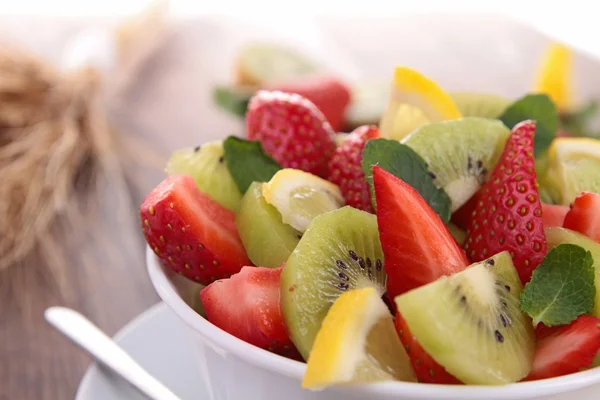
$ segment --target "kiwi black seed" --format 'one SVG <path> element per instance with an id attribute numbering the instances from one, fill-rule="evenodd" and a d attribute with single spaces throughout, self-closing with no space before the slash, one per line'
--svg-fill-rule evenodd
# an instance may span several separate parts
<path id="1" fill-rule="evenodd" d="M 378 233 L 376 216 L 354 208 L 347 206 L 315 217 L 285 264 L 281 277 L 281 302 L 282 312 L 292 340 L 304 358 L 307 359 L 322 321 L 333 303 L 342 293 L 355 288 L 370 286 L 375 288 L 382 296 L 385 290 L 386 277 L 383 267 L 383 255 Z"/>
<path id="2" fill-rule="evenodd" d="M 517 382 L 526 376 L 531 371 L 535 347 L 535 340 L 531 320 L 520 309 L 520 293 L 523 288 L 508 252 L 502 252 L 485 261 L 472 265 L 463 271 L 421 287 L 395 298 L 398 310 L 421 345 L 431 356 L 451 374 L 466 384 L 496 385 Z"/>

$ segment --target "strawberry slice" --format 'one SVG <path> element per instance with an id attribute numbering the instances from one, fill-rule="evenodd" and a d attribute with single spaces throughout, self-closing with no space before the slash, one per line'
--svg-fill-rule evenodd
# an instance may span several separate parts
<path id="1" fill-rule="evenodd" d="M 287 357 L 301 360 L 300 356 L 289 338 L 279 306 L 281 267 L 273 269 L 261 267 L 243 267 L 240 272 L 228 279 L 218 280 L 200 291 L 200 297 L 209 321 L 221 329 L 240 339 L 256 346 Z"/>
<path id="2" fill-rule="evenodd" d="M 542 214 L 543 224 L 544 228 L 557 227 L 562 227 L 567 213 L 570 209 L 566 206 L 558 205 L 553 205 L 542 203 Z"/>
<path id="3" fill-rule="evenodd" d="M 490 178 L 483 188 L 469 225 L 465 247 L 468 256 L 475 263 L 503 251 L 509 251 L 522 281 L 524 284 L 528 282 L 534 269 L 540 264 L 547 251 L 542 215 L 542 209 L 537 188 L 533 151 L 534 138 L 536 125 L 534 121 L 524 121 L 515 126 L 505 146 L 503 153 Z"/>
<path id="4" fill-rule="evenodd" d="M 385 259 L 384 266 L 388 277 L 387 284 L 387 293 L 391 299 L 410 290 L 431 282 L 444 275 L 449 275 L 462 270 L 469 265 L 469 261 L 454 239 L 446 226 L 437 214 L 413 187 L 376 165 L 373 169 L 373 175 L 377 208 L 377 217 L 380 237 Z"/>
<path id="5" fill-rule="evenodd" d="M 534 380 L 551 378 L 578 372 L 582 369 L 590 367 L 600 349 L 600 319 L 592 316 L 581 316 L 568 325 L 552 328 L 545 328 L 543 334 L 537 344 L 532 370 L 524 380 Z"/>
<path id="6" fill-rule="evenodd" d="M 251 98 L 246 116 L 247 137 L 251 140 L 257 140 L 261 142 L 263 149 L 283 167 L 299 169 L 322 177 L 326 175 L 328 162 L 336 146 L 335 141 L 335 133 L 321 111 L 312 102 L 297 94 L 290 94 L 277 91 L 270 91 L 260 90 Z"/>
<path id="7" fill-rule="evenodd" d="M 581 233 L 600 243 L 600 194 L 585 192 L 577 197 L 573 203 L 564 220 L 564 227 Z"/>
<path id="8" fill-rule="evenodd" d="M 351 97 L 350 89 L 344 83 L 332 76 L 318 75 L 313 75 L 292 80 L 274 83 L 268 83 L 261 88 L 265 89 L 298 94 L 304 97 L 313 103 L 323 114 L 334 130 L 338 131 L 342 130 L 344 126 L 346 109 L 350 103 Z"/>
<path id="9" fill-rule="evenodd" d="M 329 163 L 328 180 L 333 183 L 339 186 L 345 199 L 347 205 L 373 213 L 373 207 L 368 182 L 367 182 L 361 165 L 362 159 L 362 152 L 367 141 L 380 136 L 377 126 L 367 126 L 365 125 L 357 128 L 343 140 L 342 144 L 336 149 Z"/>
<path id="10" fill-rule="evenodd" d="M 149 245 L 166 265 L 183 276 L 205 285 L 222 278 L 226 278 L 236 273 L 245 265 L 252 265 L 245 252 L 235 224 L 235 214 L 222 206 L 198 190 L 194 179 L 187 175 L 170 175 L 153 190 L 145 199 L 140 209 L 140 216 L 145 237 Z"/>
<path id="11" fill-rule="evenodd" d="M 396 313 L 395 322 L 395 326 L 402 343 L 404 346 L 410 359 L 411 363 L 419 382 L 423 383 L 444 384 L 463 384 L 459 380 L 450 374 L 425 351 L 418 342 L 415 336 L 413 336 L 406 322 L 399 313 Z"/>

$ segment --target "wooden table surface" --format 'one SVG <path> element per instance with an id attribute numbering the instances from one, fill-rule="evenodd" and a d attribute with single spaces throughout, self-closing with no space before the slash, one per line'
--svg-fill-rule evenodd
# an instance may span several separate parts
<path id="1" fill-rule="evenodd" d="M 132 207 L 123 214 L 111 213 L 110 195 L 107 199 L 107 211 L 102 218 L 88 220 L 69 240 L 92 232 L 92 238 L 69 245 L 69 263 L 56 270 L 50 270 L 41 259 L 31 258 L 24 266 L 0 272 L 0 400 L 59 400 L 72 399 L 90 358 L 46 325 L 43 319 L 43 311 L 50 305 L 65 305 L 81 311 L 108 333 L 113 334 L 135 316 L 159 300 L 148 279 L 143 259 L 144 242 L 137 224 L 136 207 L 145 195 L 163 176 L 162 171 L 137 168 Z M 535 65 L 547 40 L 519 25 L 493 18 L 454 18 L 450 21 L 443 19 L 412 19 L 399 23 L 393 19 L 365 22 L 320 19 L 320 23 L 329 38 L 352 57 L 356 67 L 368 77 L 388 77 L 394 63 L 405 63 L 433 76 L 449 89 L 488 90 L 510 96 L 518 95 L 529 89 Z M 209 88 L 214 82 L 228 80 L 231 74 L 230 61 L 237 45 L 258 32 L 255 28 L 212 18 L 177 23 L 170 39 L 141 72 L 135 84 L 127 93 L 124 107 L 114 111 L 112 116 L 121 131 L 142 136 L 158 147 L 164 156 L 176 148 L 195 145 L 233 132 L 240 133 L 242 125 L 212 108 Z M 67 40 L 83 26 L 104 25 L 103 21 L 53 21 L 34 19 L 0 18 L 0 36 L 23 42 L 50 59 L 58 59 Z M 578 66 L 585 75 L 587 85 L 578 84 L 583 98 L 600 90 L 598 64 L 581 56 Z"/>

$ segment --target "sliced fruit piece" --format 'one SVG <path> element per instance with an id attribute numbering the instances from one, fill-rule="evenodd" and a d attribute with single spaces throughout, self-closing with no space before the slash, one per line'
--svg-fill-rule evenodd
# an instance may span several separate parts
<path id="1" fill-rule="evenodd" d="M 344 83 L 335 77 L 320 74 L 318 75 L 306 76 L 291 80 L 279 81 L 271 83 L 267 83 L 261 87 L 267 90 L 279 91 L 287 93 L 294 93 L 302 96 L 312 102 L 323 114 L 335 132 L 342 130 L 344 126 L 344 118 L 346 110 L 350 103 L 351 95 L 349 87 Z"/>
<path id="2" fill-rule="evenodd" d="M 461 382 L 450 374 L 440 365 L 421 347 L 416 338 L 411 332 L 406 322 L 399 313 L 396 313 L 395 322 L 395 326 L 401 341 L 405 347 L 415 373 L 419 382 L 425 383 L 446 384 L 461 384 Z"/>
<path id="3" fill-rule="evenodd" d="M 378 210 L 377 217 L 380 238 L 385 258 L 385 270 L 387 274 L 387 294 L 392 299 L 399 295 L 433 281 L 444 275 L 449 275 L 463 270 L 469 263 L 462 249 L 457 245 L 450 232 L 438 215 L 418 193 L 414 188 L 376 165 L 373 169 L 374 188 Z"/>
<path id="4" fill-rule="evenodd" d="M 573 56 L 571 50 L 567 47 L 558 43 L 552 43 L 547 50 L 538 71 L 534 87 L 535 92 L 548 95 L 561 112 L 569 111 L 572 106 L 572 62 Z"/>
<path id="5" fill-rule="evenodd" d="M 238 272 L 244 265 L 251 265 L 239 236 L 235 223 L 235 214 L 214 201 L 207 195 L 199 191 L 193 178 L 188 175 L 170 175 L 147 196 L 140 207 L 140 216 L 145 237 L 149 245 L 157 255 L 169 268 L 194 281 L 207 285 L 216 280 L 229 277 Z"/>
<path id="6" fill-rule="evenodd" d="M 254 264 L 272 268 L 279 267 L 285 262 L 300 240 L 301 234 L 289 225 L 283 223 L 281 216 L 275 207 L 267 203 L 262 195 L 262 183 L 253 182 L 242 199 L 239 210 L 236 216 L 236 223 L 240 237 L 250 259 Z"/>
<path id="7" fill-rule="evenodd" d="M 327 171 L 327 164 L 336 146 L 335 141 L 335 133 L 323 114 L 312 102 L 297 94 L 290 94 L 277 91 L 270 91 L 260 90 L 251 99 L 246 117 L 247 139 L 260 141 L 265 152 L 275 159 L 283 167 L 300 169 L 313 174 L 324 177 Z"/>
<path id="8" fill-rule="evenodd" d="M 379 122 L 385 110 L 390 93 L 390 86 L 388 82 L 372 82 L 366 81 L 357 83 L 353 88 L 351 98 L 351 103 L 346 112 L 346 118 L 347 129 L 352 130 L 363 125 L 377 125 Z"/>
<path id="9" fill-rule="evenodd" d="M 371 199 L 370 189 L 361 165 L 362 159 L 362 152 L 367 141 L 371 139 L 379 137 L 379 129 L 375 126 L 363 126 L 354 130 L 336 149 L 329 163 L 327 179 L 339 187 L 347 205 L 373 213 L 373 205 Z"/>
<path id="10" fill-rule="evenodd" d="M 580 246 L 591 253 L 592 255 L 595 271 L 595 283 L 596 291 L 594 311 L 593 312 L 595 316 L 600 317 L 600 243 L 598 243 L 584 235 L 568 229 L 557 227 L 545 229 L 545 232 L 548 248 L 552 248 L 561 244 L 572 244 Z"/>
<path id="11" fill-rule="evenodd" d="M 553 205 L 542 203 L 542 212 L 543 224 L 544 228 L 557 227 L 562 227 L 567 213 L 568 213 L 569 209 L 568 207 L 559 205 Z"/>
<path id="12" fill-rule="evenodd" d="M 348 133 L 336 133 L 335 138 L 336 146 L 341 146 L 344 141 L 349 135 Z"/>
<path id="13" fill-rule="evenodd" d="M 279 307 L 280 275 L 283 268 L 243 267 L 241 271 L 230 278 L 216 281 L 201 290 L 200 297 L 208 319 L 211 323 L 242 340 L 259 347 L 290 358 L 299 359 L 299 355 L 290 340 Z"/>
<path id="14" fill-rule="evenodd" d="M 551 378 L 574 373 L 591 366 L 600 349 L 600 319 L 592 316 L 580 316 L 569 325 L 552 328 L 552 333 L 538 342 L 531 372 L 525 379 L 526 381 Z"/>
<path id="15" fill-rule="evenodd" d="M 495 119 L 502 115 L 503 111 L 511 104 L 511 100 L 505 98 L 494 94 L 484 93 L 462 92 L 456 92 L 452 93 L 449 93 L 461 113 L 463 117 L 479 117 Z"/>
<path id="16" fill-rule="evenodd" d="M 242 48 L 236 60 L 236 78 L 238 84 L 247 85 L 258 85 L 268 82 L 287 79 L 291 79 L 310 75 L 314 73 L 320 68 L 311 60 L 292 48 L 270 43 L 252 43 Z"/>
<path id="17" fill-rule="evenodd" d="M 444 276 L 434 282 L 395 298 L 398 310 L 405 320 L 411 331 L 425 351 L 451 374 L 466 384 L 499 385 L 518 381 L 528 375 L 532 366 L 535 347 L 534 333 L 531 321 L 520 309 L 519 297 L 522 287 L 519 277 L 508 252 L 502 252 L 489 259 L 471 266 L 463 271 L 448 277 Z"/>
<path id="18" fill-rule="evenodd" d="M 340 295 L 328 312 L 316 337 L 312 352 L 308 361 L 302 384 L 303 388 L 319 389 L 329 386 L 347 383 L 363 383 L 392 380 L 417 382 L 406 352 L 394 329 L 393 319 L 379 292 L 371 287 L 351 290 Z"/>
<path id="19" fill-rule="evenodd" d="M 469 200 L 485 182 L 499 159 L 510 132 L 501 121 L 474 117 L 469 117 L 458 120 L 426 125 L 418 129 L 402 141 L 410 147 L 424 159 L 435 179 L 436 185 L 444 188 L 453 203 L 451 209 L 453 213 Z"/>
<path id="20" fill-rule="evenodd" d="M 547 174 L 549 181 L 560 194 L 560 203 L 564 205 L 568 205 L 573 202 L 578 195 L 583 192 L 587 192 L 600 193 L 600 159 L 600 140 L 585 138 L 557 138 L 552 143 L 549 150 L 549 168 Z"/>
<path id="21" fill-rule="evenodd" d="M 390 95 L 387 107 L 381 119 L 379 126 L 382 137 L 399 140 L 423 124 L 461 118 L 462 116 L 451 96 L 442 89 L 438 84 L 418 72 L 406 67 L 396 67 Z"/>
<path id="22" fill-rule="evenodd" d="M 242 196 L 228 170 L 224 160 L 223 141 L 214 141 L 197 147 L 182 149 L 173 153 L 167 165 L 166 170 L 167 174 L 184 174 L 191 175 L 194 179 L 200 191 L 207 194 L 214 200 L 225 207 L 233 211 L 236 211 Z"/>
<path id="23" fill-rule="evenodd" d="M 381 297 L 385 290 L 386 277 L 383 268 L 383 254 L 379 240 L 376 217 L 369 213 L 348 206 L 315 217 L 304 234 L 298 245 L 285 264 L 281 278 L 281 308 L 292 340 L 306 361 L 307 360 L 321 324 L 332 304 L 343 293 L 354 288 L 374 287 Z"/>
<path id="24" fill-rule="evenodd" d="M 463 246 L 466 239 L 466 231 L 463 230 L 453 223 L 449 222 L 447 226 L 452 236 L 455 240 L 459 246 Z"/>
<path id="25" fill-rule="evenodd" d="M 451 220 L 458 228 L 466 231 L 469 227 L 473 212 L 478 204 L 480 193 L 481 195 L 481 189 L 473 195 L 470 199 L 452 214 Z"/>
<path id="26" fill-rule="evenodd" d="M 516 125 L 488 182 L 483 188 L 470 222 L 465 247 L 467 254 L 472 261 L 480 261 L 492 255 L 506 250 L 510 252 L 523 283 L 528 282 L 534 269 L 539 265 L 546 254 L 546 242 L 543 229 L 542 209 L 536 185 L 536 177 L 534 165 L 533 146 L 535 131 L 535 122 L 525 121 Z"/>
<path id="27" fill-rule="evenodd" d="M 596 242 L 600 243 L 600 194 L 586 192 L 579 195 L 574 201 L 570 209 L 564 219 L 564 227 L 582 233 Z"/>
<path id="28" fill-rule="evenodd" d="M 314 175 L 295 169 L 282 169 L 275 174 L 269 182 L 264 183 L 262 189 L 264 198 L 267 203 L 275 207 L 282 217 L 283 222 L 290 225 L 300 232 L 304 232 L 313 218 L 320 214 L 340 208 L 344 205 L 344 199 L 339 187 Z"/>

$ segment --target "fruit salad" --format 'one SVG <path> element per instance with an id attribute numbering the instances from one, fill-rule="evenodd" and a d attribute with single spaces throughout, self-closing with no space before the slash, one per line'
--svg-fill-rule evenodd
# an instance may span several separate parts
<path id="1" fill-rule="evenodd" d="M 312 101 L 307 95 L 317 82 L 312 65 L 294 56 L 260 48 L 257 54 L 242 54 L 246 69 L 239 72 L 244 84 L 259 84 L 270 74 L 280 78 L 287 73 L 260 69 L 266 57 L 284 58 L 305 82 L 287 90 L 264 88 L 251 92 L 244 110 L 245 134 L 174 152 L 166 167 L 167 177 L 146 197 L 139 211 L 146 242 L 166 267 L 197 283 L 205 319 L 232 336 L 272 353 L 307 364 L 302 386 L 314 390 L 333 385 L 394 381 L 457 385 L 498 385 L 563 376 L 600 365 L 600 141 L 583 128 L 566 132 L 567 118 L 576 119 L 569 87 L 570 51 L 559 45 L 551 46 L 534 89 L 516 100 L 485 93 L 447 93 L 437 82 L 406 66 L 397 67 L 377 122 L 362 124 L 343 134 L 327 102 Z"/>

